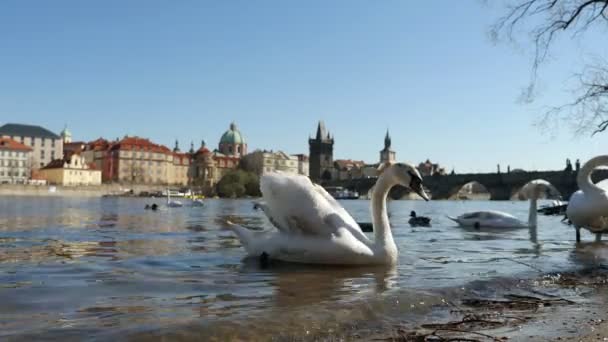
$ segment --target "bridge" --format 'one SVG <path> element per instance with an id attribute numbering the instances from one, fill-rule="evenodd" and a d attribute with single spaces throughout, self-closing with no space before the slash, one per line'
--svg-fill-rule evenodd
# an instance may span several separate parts
<path id="1" fill-rule="evenodd" d="M 509 200 L 528 182 L 535 179 L 543 179 L 555 186 L 564 200 L 569 199 L 570 195 L 579 188 L 576 181 L 577 171 L 563 170 L 561 171 L 540 171 L 524 172 L 492 173 L 436 175 L 423 177 L 423 186 L 429 190 L 433 199 L 447 199 L 452 198 L 466 185 L 472 182 L 476 182 L 484 186 L 490 194 L 490 200 Z M 348 189 L 357 191 L 362 195 L 368 194 L 370 190 L 375 184 L 377 177 L 330 181 L 322 184 L 326 186 L 341 186 Z M 608 178 L 608 170 L 596 170 L 592 175 L 592 181 L 597 182 Z M 397 187 L 389 195 L 394 199 L 402 198 L 408 191 L 402 187 Z"/>

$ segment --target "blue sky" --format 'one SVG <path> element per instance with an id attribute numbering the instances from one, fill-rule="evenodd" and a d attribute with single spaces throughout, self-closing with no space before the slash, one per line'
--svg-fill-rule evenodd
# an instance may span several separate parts
<path id="1" fill-rule="evenodd" d="M 583 41 L 558 40 L 553 58 L 541 69 L 541 94 L 537 102 L 527 106 L 516 101 L 530 77 L 530 45 L 493 44 L 487 34 L 491 24 L 505 11 L 497 4 L 483 5 L 481 1 L 291 1 L 28 1 L 4 0 L 0 6 L 0 121 L 39 124 L 58 132 L 66 122 L 77 140 L 138 135 L 171 146 L 177 137 L 183 150 L 203 139 L 214 147 L 233 119 L 253 148 L 280 149 L 290 153 L 308 153 L 307 139 L 315 130 L 318 119 L 323 119 L 336 140 L 334 157 L 377 161 L 386 129 L 390 129 L 398 159 L 417 163 L 428 158 L 458 172 L 496 170 L 496 164 L 527 169 L 555 169 L 564 167 L 566 158 L 583 160 L 606 151 L 608 135 L 574 137 L 565 126 L 555 136 L 544 134 L 534 124 L 546 106 L 564 103 L 571 97 L 572 74 L 578 70 L 578 63 L 608 50 L 597 50 L 598 41 L 606 41 L 606 32 L 591 33 Z"/>

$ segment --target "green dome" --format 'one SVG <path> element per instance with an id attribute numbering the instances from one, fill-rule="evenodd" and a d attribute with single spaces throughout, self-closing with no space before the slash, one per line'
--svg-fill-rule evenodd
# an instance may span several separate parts
<path id="1" fill-rule="evenodd" d="M 245 140 L 240 131 L 239 131 L 234 123 L 231 123 L 229 130 L 226 131 L 222 136 L 220 140 L 220 144 L 245 144 Z"/>
<path id="2" fill-rule="evenodd" d="M 72 135 L 70 131 L 68 130 L 67 125 L 66 125 L 63 130 L 60 134 L 62 137 L 71 137 Z"/>

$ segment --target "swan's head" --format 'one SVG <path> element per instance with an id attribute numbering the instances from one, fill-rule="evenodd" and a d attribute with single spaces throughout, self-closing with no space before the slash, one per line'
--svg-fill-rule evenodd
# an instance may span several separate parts
<path id="1" fill-rule="evenodd" d="M 429 199 L 422 186 L 422 178 L 419 172 L 414 166 L 407 163 L 386 163 L 381 165 L 379 169 L 380 177 L 386 178 L 392 182 L 410 189 L 427 201 L 430 200 Z"/>
<path id="2" fill-rule="evenodd" d="M 524 185 L 521 190 L 521 194 L 527 199 L 536 198 L 546 198 L 550 199 L 554 198 L 561 199 L 561 196 L 558 190 L 550 183 L 544 180 L 540 179 L 536 179 L 529 182 Z"/>

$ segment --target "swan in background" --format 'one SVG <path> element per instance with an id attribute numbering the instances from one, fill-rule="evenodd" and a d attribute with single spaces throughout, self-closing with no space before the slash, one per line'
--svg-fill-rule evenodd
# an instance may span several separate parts
<path id="1" fill-rule="evenodd" d="M 170 195 L 170 191 L 171 190 L 167 189 L 167 206 L 170 207 L 182 207 L 183 205 L 181 201 L 173 200 L 172 201 Z"/>
<path id="2" fill-rule="evenodd" d="M 547 181 L 539 179 L 537 180 L 532 180 L 522 187 L 521 192 L 525 198 L 530 198 L 529 209 L 529 213 L 528 222 L 521 221 L 511 214 L 499 211 L 481 211 L 462 214 L 456 218 L 448 216 L 448 218 L 454 221 L 463 227 L 470 227 L 479 228 L 483 227 L 492 228 L 525 228 L 537 226 L 537 200 L 543 191 L 548 197 L 558 193 L 557 189 Z"/>
<path id="3" fill-rule="evenodd" d="M 608 166 L 608 155 L 604 155 L 595 157 L 586 162 L 577 174 L 577 183 L 580 190 L 577 191 L 571 195 L 566 212 L 567 219 L 573 224 L 576 230 L 576 241 L 580 243 L 580 229 L 584 228 L 596 234 L 596 241 L 601 240 L 602 233 L 608 231 L 608 179 L 595 184 L 591 181 L 591 175 L 596 168 L 600 166 Z"/>
<path id="4" fill-rule="evenodd" d="M 416 212 L 412 210 L 410 213 L 410 218 L 408 222 L 411 226 L 430 226 L 430 218 L 422 216 L 417 216 Z"/>
<path id="5" fill-rule="evenodd" d="M 379 176 L 372 196 L 371 207 L 375 238 L 373 241 L 367 238 L 355 221 L 339 203 L 322 187 L 312 183 L 308 177 L 276 172 L 264 174 L 261 178 L 260 186 L 264 202 L 257 204 L 264 211 L 277 230 L 256 232 L 235 224 L 228 222 L 229 227 L 235 232 L 249 256 L 290 262 L 318 264 L 366 265 L 371 264 L 394 264 L 397 260 L 397 247 L 393 239 L 387 213 L 386 204 L 387 196 L 391 188 L 396 185 L 402 185 L 410 188 L 426 200 L 429 200 L 422 187 L 422 178 L 414 166 L 404 163 L 382 164 L 379 170 Z"/>

